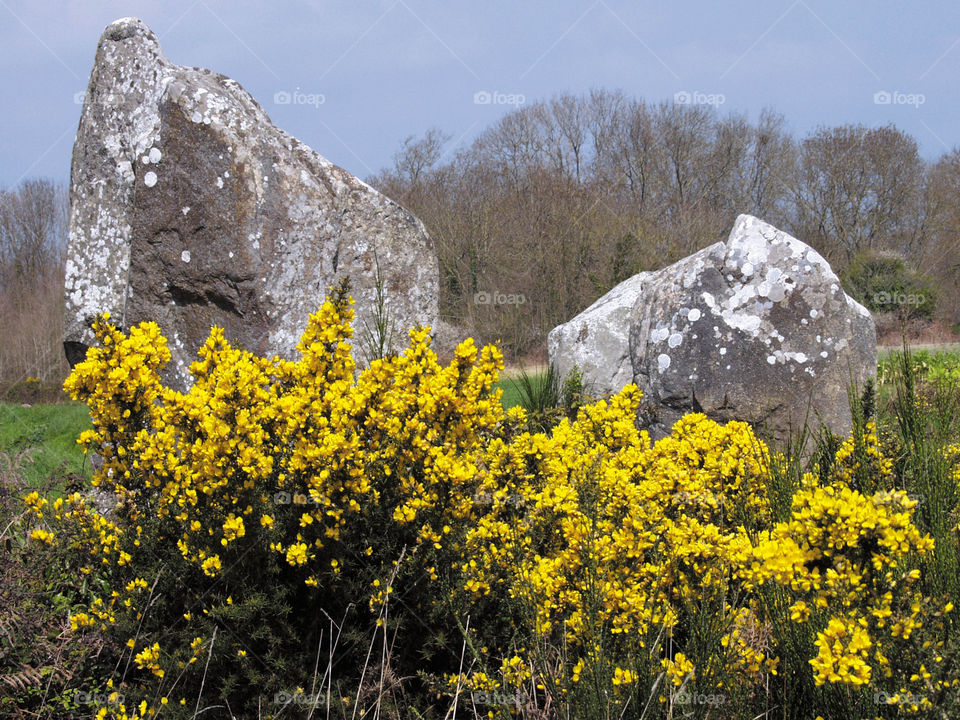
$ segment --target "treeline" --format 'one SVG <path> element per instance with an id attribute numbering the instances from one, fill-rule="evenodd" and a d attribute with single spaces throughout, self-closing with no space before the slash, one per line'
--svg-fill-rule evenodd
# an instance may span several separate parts
<path id="1" fill-rule="evenodd" d="M 542 350 L 548 330 L 575 315 L 616 284 L 641 270 L 658 268 L 727 236 L 737 214 L 751 212 L 817 248 L 843 277 L 849 289 L 875 311 L 894 310 L 916 315 L 915 308 L 893 306 L 913 286 L 925 288 L 928 297 L 921 314 L 947 328 L 960 322 L 960 302 L 954 293 L 935 290 L 955 287 L 960 266 L 960 153 L 957 149 L 931 164 L 920 157 L 916 139 L 894 127 L 845 126 L 822 128 L 799 140 L 791 135 L 782 116 L 765 109 L 754 123 L 740 113 L 720 114 L 709 106 L 646 102 L 615 91 L 595 90 L 583 95 L 565 94 L 512 111 L 480 134 L 471 146 L 446 154 L 450 136 L 435 128 L 405 141 L 393 164 L 368 181 L 419 215 L 434 238 L 440 258 L 442 316 L 485 342 L 501 339 L 509 356 Z M 878 287 L 893 288 L 886 294 L 865 292 Z"/>
<path id="2" fill-rule="evenodd" d="M 68 370 L 62 347 L 64 303 L 64 268 L 69 206 L 66 185 L 46 180 L 26 180 L 12 190 L 0 190 L 0 397 L 12 391 L 22 395 L 24 390 L 60 384 Z"/>
<path id="3" fill-rule="evenodd" d="M 749 212 L 794 234 L 820 251 L 841 275 L 849 291 L 875 311 L 883 329 L 895 330 L 895 316 L 918 316 L 938 329 L 960 326 L 960 293 L 955 292 L 960 271 L 960 150 L 955 149 L 932 163 L 920 158 L 916 139 L 894 127 L 845 126 L 822 128 L 799 140 L 790 135 L 783 117 L 767 109 L 753 123 L 740 113 L 721 114 L 708 106 L 645 102 L 614 91 L 596 90 L 583 95 L 563 95 L 514 110 L 482 132 L 470 146 L 446 153 L 451 137 L 436 129 L 405 141 L 390 168 L 367 180 L 421 217 L 434 239 L 440 259 L 442 317 L 483 342 L 501 340 L 509 358 L 543 351 L 546 334 L 621 281 L 641 270 L 658 268 L 727 236 L 738 213 Z M 68 213 L 67 186 L 46 180 L 28 180 L 0 195 L 0 393 L 28 382 L 57 385 L 68 370 L 62 354 L 63 280 Z"/>

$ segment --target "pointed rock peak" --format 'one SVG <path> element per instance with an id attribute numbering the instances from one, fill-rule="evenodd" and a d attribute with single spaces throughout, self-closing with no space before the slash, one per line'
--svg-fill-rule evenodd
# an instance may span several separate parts
<path id="1" fill-rule="evenodd" d="M 641 274 L 619 285 L 578 316 L 551 331 L 547 342 L 551 365 L 565 372 L 575 364 L 581 369 L 583 385 L 599 395 L 617 392 L 626 384 L 629 370 L 648 404 L 656 407 L 658 421 L 649 427 L 654 436 L 665 434 L 679 417 L 688 412 L 703 412 L 716 421 L 744 420 L 758 424 L 782 441 L 808 421 L 822 420 L 835 434 L 847 435 L 852 423 L 846 387 L 852 381 L 859 387 L 876 372 L 876 330 L 870 313 L 846 294 L 828 263 L 812 247 L 752 215 L 739 215 L 727 242 L 709 246 L 659 271 Z"/>
<path id="2" fill-rule="evenodd" d="M 116 20 L 105 28 L 99 43 L 95 67 L 110 66 L 111 70 L 115 69 L 125 74 L 136 68 L 144 70 L 151 64 L 167 65 L 168 61 L 164 55 L 157 37 L 149 27 L 138 18 L 127 17 Z"/>
<path id="3" fill-rule="evenodd" d="M 776 230 L 772 225 L 752 215 L 744 213 L 737 216 L 737 217 L 730 235 L 742 234 L 752 229 L 772 228 Z"/>
<path id="4" fill-rule="evenodd" d="M 793 237 L 772 225 L 752 215 L 746 214 L 740 214 L 736 220 L 727 241 L 728 246 L 740 243 L 768 244 L 774 242 L 795 241 Z"/>
<path id="5" fill-rule="evenodd" d="M 120 41 L 132 38 L 140 38 L 147 39 L 155 45 L 159 45 L 157 38 L 147 25 L 138 18 L 132 17 L 125 17 L 116 20 L 106 27 L 102 35 L 102 39 L 113 41 Z"/>

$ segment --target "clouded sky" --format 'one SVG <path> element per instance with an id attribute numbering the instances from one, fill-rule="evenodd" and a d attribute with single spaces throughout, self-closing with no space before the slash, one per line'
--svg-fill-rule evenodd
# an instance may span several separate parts
<path id="1" fill-rule="evenodd" d="M 765 105 L 783 114 L 794 134 L 801 137 L 820 125 L 893 123 L 916 138 L 924 157 L 932 159 L 960 144 L 960 3 L 923 1 L 752 0 L 655 2 L 620 0 L 444 0 L 351 0 L 257 3 L 240 0 L 169 0 L 162 2 L 0 0 L 0 187 L 11 187 L 25 177 L 68 178 L 71 151 L 81 110 L 76 97 L 84 92 L 102 29 L 117 17 L 138 16 L 154 30 L 171 62 L 212 69 L 238 80 L 260 103 L 276 123 L 337 164 L 364 178 L 388 164 L 404 139 L 435 126 L 452 136 L 449 152 L 520 103 L 602 86 L 652 101 L 707 102 L 724 112 L 743 112 L 753 121 Z"/>

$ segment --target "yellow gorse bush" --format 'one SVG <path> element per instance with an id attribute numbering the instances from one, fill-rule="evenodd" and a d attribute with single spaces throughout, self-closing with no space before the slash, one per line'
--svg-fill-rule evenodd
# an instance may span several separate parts
<path id="1" fill-rule="evenodd" d="M 582 407 L 547 433 L 528 432 L 524 410 L 503 411 L 495 384 L 503 361 L 498 349 L 462 342 L 447 367 L 439 365 L 426 328 L 411 329 L 407 351 L 356 368 L 350 346 L 352 311 L 343 289 L 311 316 L 294 359 L 262 358 L 234 347 L 215 327 L 190 368 L 195 383 L 184 393 L 164 386 L 160 373 L 171 356 L 156 324 L 144 323 L 124 334 L 102 317 L 93 325 L 99 341 L 64 384 L 68 394 L 89 404 L 93 426 L 79 441 L 104 459 L 92 482 L 113 500 L 102 510 L 77 493 L 51 502 L 33 492 L 25 501 L 40 525 L 30 535 L 38 546 L 62 544 L 80 557 L 82 571 L 100 579 L 91 602 L 71 615 L 72 631 L 115 633 L 133 673 L 122 681 L 148 699 L 187 696 L 212 661 L 234 687 L 292 689 L 306 653 L 312 653 L 332 607 L 369 609 L 372 632 L 385 632 L 397 597 L 415 623 L 443 617 L 476 618 L 467 634 L 481 664 L 465 672 L 450 654 L 433 672 L 433 689 L 451 696 L 466 689 L 514 699 L 525 688 L 572 698 L 590 685 L 623 699 L 662 680 L 657 697 L 665 703 L 679 690 L 755 692 L 782 662 L 769 630 L 774 613 L 810 631 L 816 655 L 804 659 L 816 684 L 867 685 L 895 673 L 888 656 L 924 624 L 922 604 L 914 592 L 916 558 L 932 552 L 933 544 L 910 520 L 915 503 L 900 491 L 859 492 L 851 481 L 866 471 L 887 477 L 892 471 L 873 429 L 842 444 L 827 482 L 809 473 L 793 497 L 789 518 L 775 523 L 770 494 L 770 452 L 745 423 L 719 424 L 698 413 L 681 418 L 669 436 L 655 443 L 636 424 L 641 392 L 633 384 L 614 396 Z M 275 616 L 277 606 L 304 620 L 304 626 L 256 633 L 245 643 L 214 630 Z M 695 628 L 704 616 L 715 620 L 706 641 Z M 137 717 L 154 715 L 153 706 L 141 706 Z"/>
<path id="2" fill-rule="evenodd" d="M 104 464 L 92 482 L 113 492 L 135 522 L 146 505 L 136 497 L 149 497 L 155 517 L 172 519 L 181 530 L 176 543 L 183 558 L 216 577 L 230 548 L 258 526 L 270 540 L 269 548 L 303 571 L 305 581 L 334 554 L 317 552 L 338 542 L 345 527 L 370 506 L 389 501 L 396 522 L 417 528 L 416 541 L 440 542 L 441 529 L 430 522 L 440 509 L 448 522 L 468 516 L 472 491 L 452 496 L 446 489 L 475 485 L 477 471 L 469 456 L 480 435 L 501 420 L 503 409 L 491 389 L 503 360 L 493 346 L 478 352 L 471 339 L 458 347 L 452 365 L 441 369 L 430 346 L 427 329 L 412 330 L 410 348 L 404 355 L 376 360 L 354 380 L 355 368 L 349 344 L 351 312 L 346 303 L 327 302 L 311 319 L 298 348 L 301 360 L 262 359 L 228 344 L 221 329 L 214 328 L 190 370 L 196 381 L 186 394 L 163 387 L 158 371 L 171 357 L 155 323 L 134 327 L 127 338 L 103 318 L 93 326 L 103 346 L 91 349 L 86 360 L 76 366 L 65 386 L 68 394 L 89 404 L 96 429 L 83 434 L 82 443 L 102 456 Z M 286 521 L 282 528 L 274 524 L 282 516 Z"/>
<path id="3" fill-rule="evenodd" d="M 550 434 L 520 433 L 508 441 L 496 439 L 487 447 L 487 469 L 480 487 L 485 511 L 466 537 L 466 552 L 460 566 L 466 591 L 476 598 L 506 594 L 533 609 L 533 631 L 538 637 L 559 633 L 558 641 L 568 647 L 569 680 L 577 684 L 588 669 L 599 666 L 602 648 L 620 655 L 621 662 L 645 649 L 661 629 L 669 635 L 683 622 L 693 604 L 719 613 L 731 589 L 730 580 L 747 537 L 743 518 L 755 529 L 770 523 L 764 471 L 765 447 L 744 423 L 717 424 L 701 414 L 683 417 L 670 436 L 654 444 L 635 422 L 640 393 L 633 385 L 613 397 L 582 408 L 574 420 L 562 420 Z M 617 686 L 631 684 L 637 672 L 624 664 L 610 667 L 608 681 Z M 744 673 L 759 657 L 741 641 L 730 649 L 731 664 L 742 655 Z M 667 665 L 680 681 L 680 669 L 694 669 L 681 651 Z M 775 670 L 777 659 L 758 654 L 766 670 Z M 523 421 L 522 412 L 513 411 L 514 420 Z"/>
<path id="4" fill-rule="evenodd" d="M 769 580 L 791 588 L 797 601 L 791 606 L 791 620 L 804 623 L 816 608 L 829 616 L 827 627 L 816 634 L 817 657 L 810 660 L 817 684 L 839 682 L 852 685 L 867 685 L 871 679 L 871 663 L 890 672 L 881 636 L 908 639 L 912 629 L 920 625 L 918 598 L 910 587 L 919 577 L 919 571 L 901 567 L 904 559 L 931 553 L 934 544 L 932 538 L 922 535 L 911 522 L 911 514 L 917 503 L 903 491 L 878 491 L 869 497 L 849 487 L 853 441 L 852 437 L 837 451 L 835 468 L 828 485 L 821 485 L 813 475 L 807 474 L 794 498 L 790 520 L 760 533 L 757 544 L 745 547 L 738 557 L 741 577 L 749 589 Z M 872 424 L 868 426 L 865 453 L 877 475 L 890 475 L 892 464 L 882 454 Z M 915 600 L 908 615 L 894 617 L 894 599 L 902 599 L 906 592 Z"/>

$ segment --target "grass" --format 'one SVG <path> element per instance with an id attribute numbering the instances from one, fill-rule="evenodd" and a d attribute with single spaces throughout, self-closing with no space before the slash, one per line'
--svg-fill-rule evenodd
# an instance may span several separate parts
<path id="1" fill-rule="evenodd" d="M 29 487 L 36 487 L 53 475 L 61 476 L 70 473 L 89 475 L 89 463 L 84 464 L 84 455 L 75 442 L 82 431 L 91 427 L 87 406 L 78 403 L 21 405 L 12 403 L 0 403 L 0 452 L 12 455 L 22 452 L 29 453 L 23 460 L 24 480 Z"/>
<path id="2" fill-rule="evenodd" d="M 495 387 L 502 389 L 503 393 L 501 401 L 505 410 L 522 404 L 522 394 L 515 380 L 502 378 L 496 383 Z"/>

